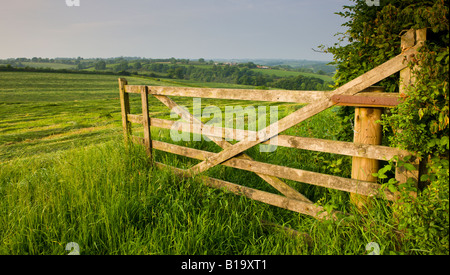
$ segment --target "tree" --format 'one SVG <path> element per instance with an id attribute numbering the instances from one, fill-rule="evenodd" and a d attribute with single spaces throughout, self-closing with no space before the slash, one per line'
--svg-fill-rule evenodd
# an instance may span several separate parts
<path id="1" fill-rule="evenodd" d="M 326 75 L 326 73 L 322 70 L 320 70 L 316 73 L 322 75 Z"/>
<path id="2" fill-rule="evenodd" d="M 179 79 L 183 79 L 184 77 L 184 69 L 183 67 L 179 67 L 177 68 L 176 68 L 174 72 L 174 76 Z"/>
<path id="3" fill-rule="evenodd" d="M 102 60 L 101 60 L 97 62 L 96 62 L 94 67 L 96 71 L 97 70 L 105 70 L 106 68 L 106 62 Z"/>
<path id="4" fill-rule="evenodd" d="M 129 66 L 128 61 L 124 60 L 123 60 L 113 69 L 117 72 L 123 71 L 127 71 L 129 68 Z"/>
<path id="5" fill-rule="evenodd" d="M 142 67 L 141 61 L 140 63 L 139 61 L 135 63 L 133 67 L 135 68 L 133 69 L 140 70 Z"/>

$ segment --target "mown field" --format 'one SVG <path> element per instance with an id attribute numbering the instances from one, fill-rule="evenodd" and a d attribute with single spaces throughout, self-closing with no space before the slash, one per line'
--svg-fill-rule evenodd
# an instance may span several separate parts
<path id="1" fill-rule="evenodd" d="M 168 171 L 156 169 L 150 166 L 143 148 L 136 145 L 125 146 L 123 141 L 117 76 L 44 73 L 1 72 L 0 80 L 0 254 L 67 254 L 66 245 L 71 242 L 79 243 L 81 255 L 117 254 L 176 255 L 248 255 L 367 254 L 366 245 L 371 242 L 378 242 L 382 254 L 409 254 L 414 248 L 399 238 L 399 233 L 391 224 L 392 215 L 385 201 L 374 201 L 374 210 L 363 216 L 349 204 L 347 193 L 289 181 L 288 183 L 319 204 L 351 214 L 345 221 L 318 221 L 313 218 L 205 187 L 199 178 L 179 179 Z M 345 177 L 350 177 L 350 159 L 340 156 L 278 147 L 275 153 L 260 153 L 257 147 L 245 152 L 256 160 Z M 286 134 L 337 140 L 340 127 L 344 127 L 334 109 L 330 109 L 287 131 Z M 217 167 L 207 172 L 210 176 L 266 191 L 278 193 L 252 173 L 224 167 Z M 134 77 L 127 77 L 129 84 L 206 87 L 204 83 L 165 81 Z M 185 169 L 199 162 L 194 160 L 155 151 L 155 160 Z M 154 99 L 150 99 L 150 112 L 153 117 L 171 119 L 169 110 Z M 216 152 L 220 150 L 212 141 L 178 143 L 195 148 Z M 214 105 L 223 108 L 227 105 L 247 104 L 262 105 L 255 102 L 235 102 L 204 99 L 201 106 Z M 152 128 L 152 138 L 172 143 L 168 131 Z M 280 118 L 303 106 L 292 104 L 278 104 Z M 132 113 L 140 113 L 140 97 L 131 97 Z M 192 108 L 192 99 L 174 98 L 178 102 Z M 302 233 L 294 234 L 273 224 L 282 225 Z M 220 86 L 216 82 L 207 85 Z"/>

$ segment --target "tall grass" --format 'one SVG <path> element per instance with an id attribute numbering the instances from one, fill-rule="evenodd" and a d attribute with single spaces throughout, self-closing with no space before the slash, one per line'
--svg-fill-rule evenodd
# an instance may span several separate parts
<path id="1" fill-rule="evenodd" d="M 261 254 L 268 255 L 313 254 L 367 254 L 366 245 L 371 242 L 378 242 L 382 254 L 401 253 L 421 253 L 416 247 L 402 240 L 402 233 L 393 226 L 391 209 L 385 200 L 374 200 L 372 211 L 362 215 L 349 204 L 347 193 L 290 181 L 286 182 L 317 203 L 353 215 L 338 221 L 318 221 L 310 217 L 257 202 L 219 190 L 207 188 L 199 178 L 182 179 L 165 170 L 157 170 L 150 165 L 145 151 L 140 145 L 124 145 L 120 124 L 120 108 L 117 98 L 117 82 L 106 78 L 92 79 L 82 86 L 64 80 L 63 75 L 47 74 L 17 74 L 0 75 L 0 99 L 6 99 L 0 106 L 0 250 L 0 254 L 67 254 L 66 245 L 72 242 L 79 244 L 81 254 L 90 255 L 114 254 L 179 255 L 238 255 Z M 245 152 L 256 160 L 296 168 L 348 177 L 351 159 L 341 156 L 279 147 L 274 153 L 262 153 L 255 147 Z M 328 110 L 288 130 L 286 134 L 329 139 L 336 139 L 342 122 L 337 119 L 333 110 Z M 278 192 L 253 173 L 220 166 L 206 172 L 209 176 L 274 193 Z M 48 93 L 38 86 L 28 95 L 36 99 L 26 98 L 25 102 L 15 102 L 27 94 L 24 82 L 28 76 L 29 80 L 46 78 L 55 80 L 54 93 L 62 94 L 74 84 L 74 93 L 86 93 L 82 102 L 60 96 L 55 100 L 52 92 Z M 181 168 L 191 167 L 198 161 L 154 150 L 154 156 L 157 161 Z M 221 150 L 213 142 L 179 142 L 178 144 L 214 152 Z M 170 118 L 167 108 L 151 99 L 151 117 Z M 152 138 L 173 143 L 166 130 L 152 129 Z M 302 106 L 280 104 L 280 118 L 285 116 Z M 309 235 L 306 239 L 303 234 L 293 235 L 288 231 L 266 224 L 279 224 Z M 132 98 L 132 113 L 140 113 L 140 98 Z M 23 93 L 22 97 L 8 97 L 8 89 Z M 219 101 L 205 100 L 202 104 L 224 106 Z M 92 91 L 83 91 L 83 87 L 91 85 Z M 192 102 L 180 102 L 190 107 Z M 133 84 L 143 80 L 136 79 Z"/>
<path id="2" fill-rule="evenodd" d="M 150 166 L 145 151 L 142 147 L 134 145 L 125 146 L 119 137 L 103 144 L 72 149 L 35 158 L 21 158 L 1 164 L 0 185 L 0 254 L 68 254 L 64 247 L 71 242 L 79 243 L 81 254 L 91 255 L 113 254 L 182 255 L 237 255 L 260 254 L 268 255 L 307 254 L 366 254 L 365 245 L 375 240 L 382 248 L 382 252 L 395 251 L 400 244 L 395 237 L 394 229 L 389 225 L 389 209 L 381 202 L 371 216 L 355 216 L 340 222 L 320 222 L 312 218 L 207 187 L 199 179 L 182 179 L 165 170 L 156 170 Z M 215 176 L 228 178 L 245 185 L 262 186 L 249 172 L 217 170 Z M 264 226 L 264 221 L 281 224 L 310 235 L 312 242 L 308 244 L 307 239 L 300 236 L 292 236 L 286 231 Z M 177 158 L 156 151 L 156 157 L 172 165 L 182 166 Z"/>
<path id="3" fill-rule="evenodd" d="M 119 139 L 104 144 L 85 148 L 76 148 L 60 153 L 34 158 L 15 160 L 2 165 L 0 175 L 1 183 L 0 254 L 65 254 L 65 244 L 72 242 L 79 243 L 82 254 L 229 254 L 287 253 L 286 249 L 296 253 L 302 250 L 302 241 L 286 242 L 286 247 L 274 243 L 286 237 L 281 234 L 265 238 L 266 233 L 259 222 L 266 214 L 263 207 L 239 197 L 210 189 L 193 179 L 179 179 L 167 171 L 156 171 L 150 167 L 145 153 L 140 147 L 132 146 L 126 148 Z"/>

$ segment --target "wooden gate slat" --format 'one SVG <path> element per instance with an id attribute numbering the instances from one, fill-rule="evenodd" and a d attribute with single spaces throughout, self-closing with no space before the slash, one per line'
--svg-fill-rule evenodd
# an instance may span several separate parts
<path id="1" fill-rule="evenodd" d="M 149 86 L 149 94 L 157 95 L 189 97 L 210 98 L 217 99 L 238 100 L 255 101 L 278 102 L 311 103 L 325 98 L 328 92 L 322 91 L 297 91 L 275 90 L 261 90 L 239 89 L 204 88 L 167 87 Z M 134 88 L 130 88 L 130 90 L 134 90 Z"/>

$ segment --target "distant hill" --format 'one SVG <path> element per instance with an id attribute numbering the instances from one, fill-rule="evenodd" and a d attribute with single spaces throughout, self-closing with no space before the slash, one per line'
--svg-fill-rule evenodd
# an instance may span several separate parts
<path id="1" fill-rule="evenodd" d="M 332 78 L 336 69 L 323 61 L 300 60 L 266 59 L 206 60 L 202 58 L 196 60 L 171 58 L 167 59 L 150 59 L 131 57 L 121 57 L 104 59 L 98 58 L 85 59 L 80 57 L 76 58 L 58 58 L 52 59 L 35 57 L 31 59 L 25 58 L 13 58 L 5 60 L 0 60 L 0 71 L 54 72 L 67 73 L 138 75 L 150 77 L 157 79 L 174 79 L 208 83 L 212 82 L 230 84 L 255 86 L 263 88 L 278 88 L 290 90 L 328 90 L 330 85 L 334 82 Z"/>
<path id="2" fill-rule="evenodd" d="M 287 59 L 213 59 L 216 61 L 222 62 L 239 63 L 243 63 L 252 62 L 256 64 L 273 67 L 277 66 L 284 67 L 290 67 L 294 69 L 299 69 L 299 68 L 312 70 L 315 74 L 321 70 L 327 74 L 332 74 L 336 71 L 336 67 L 332 65 L 327 65 L 332 61 L 319 61 L 309 60 Z"/>

